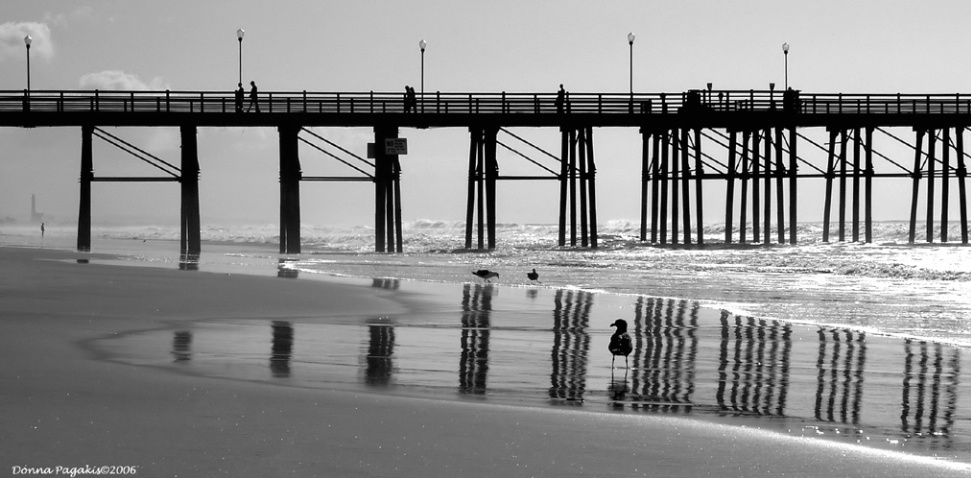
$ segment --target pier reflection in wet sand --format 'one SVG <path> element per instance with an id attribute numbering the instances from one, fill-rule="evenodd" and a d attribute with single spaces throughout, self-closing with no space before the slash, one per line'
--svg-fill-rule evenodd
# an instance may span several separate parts
<path id="1" fill-rule="evenodd" d="M 755 319 L 751 317 L 732 316 L 723 310 L 720 317 L 721 333 L 718 367 L 718 386 L 715 398 L 720 410 L 738 413 L 752 413 L 760 415 L 785 415 L 789 381 L 789 370 L 791 347 L 791 325 L 776 321 Z"/>
<path id="2" fill-rule="evenodd" d="M 957 405 L 961 366 L 960 355 L 961 349 L 923 342 L 918 342 L 908 339 L 905 343 L 905 364 L 902 388 L 901 431 L 910 435 L 929 440 L 931 449 L 951 449 L 955 445 L 950 432 L 955 425 L 955 413 Z"/>
<path id="3" fill-rule="evenodd" d="M 270 360 L 270 367 L 273 377 L 282 378 L 290 377 L 290 363 L 293 352 L 294 330 L 290 322 L 282 321 L 274 321 L 272 324 L 272 346 Z"/>
<path id="4" fill-rule="evenodd" d="M 459 391 L 464 394 L 481 395 L 486 393 L 489 365 L 490 315 L 492 311 L 492 299 L 496 291 L 492 285 L 473 284 L 465 283 L 463 287 L 461 306 L 461 353 L 459 363 Z"/>
<path id="5" fill-rule="evenodd" d="M 556 290 L 554 301 L 553 320 L 553 343 L 551 355 L 551 367 L 549 395 L 552 403 L 582 403 L 586 386 L 587 365 L 591 339 L 588 331 L 590 310 L 593 304 L 595 295 L 584 290 Z"/>
<path id="6" fill-rule="evenodd" d="M 698 347 L 698 303 L 681 300 L 638 297 L 635 307 L 632 335 L 634 339 L 632 382 L 631 408 L 687 413 L 691 411 L 692 398 L 695 388 L 695 370 Z"/>
<path id="7" fill-rule="evenodd" d="M 158 347 L 159 330 L 103 341 L 106 348 L 137 363 L 167 363 L 195 373 L 265 380 L 268 347 L 271 377 L 311 386 L 360 385 L 413 394 L 472 397 L 508 404 L 569 405 L 581 409 L 671 413 L 746 421 L 755 427 L 804 436 L 824 436 L 853 443 L 971 458 L 971 397 L 961 393 L 961 373 L 970 368 L 958 347 L 876 335 L 842 328 L 800 325 L 737 315 L 704 307 L 693 301 L 644 297 L 622 297 L 570 289 L 533 289 L 537 294 L 503 294 L 500 286 L 467 283 L 450 289 L 461 298 L 452 305 L 382 317 L 343 318 L 335 323 L 311 318 L 255 322 L 204 321 L 164 333 L 164 356 L 146 357 Z M 628 319 L 634 343 L 630 368 L 610 368 L 609 324 L 618 318 Z M 440 294 L 445 284 L 423 285 L 376 278 L 373 287 Z M 302 347 L 294 347 L 294 327 L 300 327 Z M 291 367 L 299 362 L 299 375 Z"/>

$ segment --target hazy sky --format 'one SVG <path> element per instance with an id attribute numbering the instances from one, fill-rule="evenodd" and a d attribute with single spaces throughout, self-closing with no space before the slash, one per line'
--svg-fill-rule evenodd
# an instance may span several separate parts
<path id="1" fill-rule="evenodd" d="M 789 42 L 789 84 L 806 92 L 971 93 L 971 60 L 961 55 L 971 43 L 971 2 L 957 1 L 557 1 L 254 1 L 15 1 L 0 5 L 0 90 L 22 90 L 26 84 L 24 34 L 31 34 L 31 85 L 34 90 L 109 89 L 233 90 L 238 77 L 237 27 L 246 29 L 242 52 L 244 83 L 254 79 L 263 91 L 398 91 L 420 82 L 419 40 L 426 39 L 425 91 L 554 92 L 560 82 L 573 92 L 626 92 L 630 65 L 627 32 L 634 32 L 634 89 L 639 92 L 679 92 L 712 82 L 716 89 L 763 89 L 784 82 L 783 42 Z M 272 224 L 278 221 L 278 138 L 274 129 L 204 128 L 199 131 L 203 223 Z M 0 129 L 0 217 L 27 218 L 31 194 L 37 194 L 38 209 L 68 224 L 76 220 L 81 136 L 79 128 Z M 409 140 L 409 154 L 402 158 L 404 219 L 464 220 L 469 132 L 463 129 L 401 130 Z M 638 218 L 641 138 L 632 129 L 595 129 L 600 221 Z M 94 184 L 94 224 L 134 218 L 147 223 L 176 223 L 179 215 L 178 184 Z M 373 187 L 368 183 L 303 183 L 302 210 L 304 224 L 373 224 Z M 500 222 L 556 222 L 556 182 L 500 182 L 498 214 Z M 113 133 L 169 161 L 179 162 L 178 129 L 110 129 Z M 153 169 L 95 139 L 96 175 L 156 175 Z M 909 183 L 878 182 L 877 218 L 906 218 L 909 206 Z M 318 133 L 363 156 L 373 133 L 366 129 L 315 129 Z M 327 157 L 300 146 L 304 175 L 353 173 Z M 800 221 L 819 221 L 822 202 L 817 185 L 801 182 Z M 558 138 L 554 130 L 520 129 L 515 132 L 557 154 Z M 538 169 L 500 149 L 501 174 L 541 173 Z M 706 182 L 707 221 L 722 221 L 720 185 Z M 880 151 L 907 165 L 913 153 L 880 138 Z M 809 160 L 822 165 L 826 155 L 804 145 L 799 151 Z M 804 132 L 822 143 L 825 132 L 808 130 Z M 708 152 L 723 159 L 726 154 L 711 147 Z M 898 134 L 912 140 L 913 133 L 902 129 Z"/>

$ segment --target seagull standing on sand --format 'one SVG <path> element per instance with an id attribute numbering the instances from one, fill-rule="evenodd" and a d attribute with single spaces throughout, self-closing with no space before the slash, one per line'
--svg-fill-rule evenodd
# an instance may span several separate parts
<path id="1" fill-rule="evenodd" d="M 618 328 L 611 337 L 608 348 L 612 355 L 612 368 L 613 370 L 615 357 L 622 354 L 625 358 L 625 364 L 629 369 L 628 356 L 633 351 L 632 341 L 630 336 L 627 332 L 628 325 L 626 321 L 622 319 L 618 319 L 609 326 Z"/>
<path id="2" fill-rule="evenodd" d="M 499 278 L 499 274 L 486 269 L 480 269 L 482 270 L 473 271 L 472 274 L 477 276 L 489 282 L 491 278 Z"/>
<path id="3" fill-rule="evenodd" d="M 539 275 L 534 268 L 533 270 L 532 268 L 532 272 L 527 273 L 527 278 L 531 281 L 538 282 Z"/>

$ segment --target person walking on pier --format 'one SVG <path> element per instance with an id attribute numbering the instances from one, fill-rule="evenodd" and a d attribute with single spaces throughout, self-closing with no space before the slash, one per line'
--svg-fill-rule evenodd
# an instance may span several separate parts
<path id="1" fill-rule="evenodd" d="M 247 113 L 255 106 L 257 114 L 260 112 L 258 101 L 258 90 L 255 81 L 250 81 L 251 87 L 249 98 L 250 96 L 250 103 L 247 109 Z"/>
<path id="2" fill-rule="evenodd" d="M 244 97 L 245 93 L 241 83 L 238 83 L 238 88 L 235 92 L 235 109 L 237 113 L 242 113 L 243 111 Z"/>
<path id="3" fill-rule="evenodd" d="M 404 113 L 409 113 L 412 109 L 412 89 L 409 85 L 405 85 L 405 92 L 403 100 Z"/>
<path id="4" fill-rule="evenodd" d="M 560 84 L 559 90 L 558 90 L 555 102 L 557 114 L 562 114 L 564 109 L 565 97 L 565 92 L 563 84 Z"/>

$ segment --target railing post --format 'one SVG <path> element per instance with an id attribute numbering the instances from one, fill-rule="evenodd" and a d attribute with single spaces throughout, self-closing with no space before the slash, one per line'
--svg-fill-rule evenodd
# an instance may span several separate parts
<path id="1" fill-rule="evenodd" d="M 440 107 L 441 107 L 440 95 L 440 91 L 436 91 L 436 113 L 441 113 Z"/>
<path id="2" fill-rule="evenodd" d="M 99 90 L 95 89 L 95 97 L 94 99 L 95 103 L 95 111 L 99 111 L 100 109 Z"/>
<path id="3" fill-rule="evenodd" d="M 373 90 L 371 90 L 369 100 L 370 98 L 370 111 L 373 115 L 374 111 L 374 94 Z"/>
<path id="4" fill-rule="evenodd" d="M 166 90 L 165 94 L 166 106 L 166 113 L 170 112 L 170 91 Z"/>

